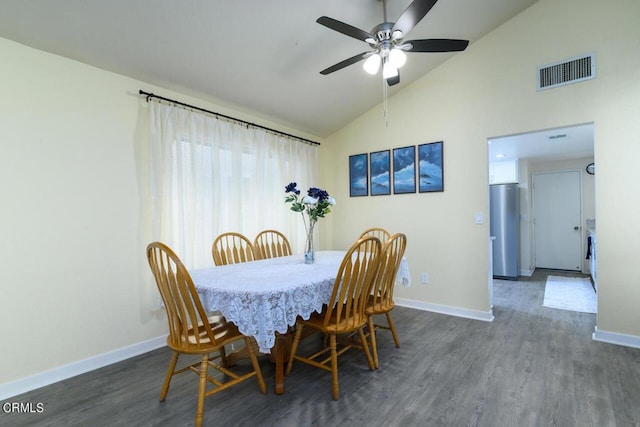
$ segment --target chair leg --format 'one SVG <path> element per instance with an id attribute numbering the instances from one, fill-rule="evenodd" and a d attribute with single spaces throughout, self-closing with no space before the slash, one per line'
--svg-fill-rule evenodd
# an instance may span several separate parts
<path id="1" fill-rule="evenodd" d="M 329 339 L 330 339 L 331 361 L 332 383 L 332 391 L 334 400 L 338 400 L 339 396 L 338 370 L 337 365 L 337 339 L 336 334 L 330 334 Z"/>
<path id="2" fill-rule="evenodd" d="M 204 400 L 205 396 L 207 379 L 209 356 L 207 353 L 202 356 L 200 367 L 199 378 L 198 395 L 195 422 L 195 427 L 201 427 L 203 423 L 204 413 Z"/>
<path id="3" fill-rule="evenodd" d="M 221 366 L 225 367 L 226 368 L 230 367 L 227 360 L 226 350 L 224 346 L 221 346 L 220 350 L 219 348 L 219 351 L 221 362 L 220 361 Z"/>
<path id="4" fill-rule="evenodd" d="M 286 370 L 285 374 L 287 375 L 291 372 L 293 363 L 295 356 L 302 334 L 303 326 L 299 323 L 296 327 L 296 333 L 291 347 L 291 351 Z"/>
<path id="5" fill-rule="evenodd" d="M 244 338 L 245 345 L 248 349 L 249 355 L 253 368 L 256 373 L 258 384 L 260 389 L 263 394 L 266 394 L 266 386 L 264 380 L 259 363 L 257 359 L 256 352 L 252 344 L 251 340 L 247 337 Z"/>
<path id="6" fill-rule="evenodd" d="M 363 350 L 365 353 L 370 370 L 374 371 L 376 367 L 375 367 L 373 359 L 369 350 L 368 343 L 365 336 L 363 328 L 361 328 L 358 330 Z M 376 332 L 372 332 L 371 335 L 372 335 Z"/>
<path id="7" fill-rule="evenodd" d="M 374 323 L 372 315 L 368 317 L 368 324 L 369 334 L 371 338 L 371 344 L 373 355 L 373 360 L 375 369 L 379 369 L 379 362 L 377 349 L 376 334 L 375 326 Z"/>
<path id="8" fill-rule="evenodd" d="M 386 312 L 386 316 L 395 344 L 395 345 L 398 349 L 400 346 L 399 338 L 398 337 L 390 312 Z"/>
<path id="9" fill-rule="evenodd" d="M 174 351 L 171 359 L 169 365 L 168 369 L 162 389 L 160 395 L 160 402 L 164 402 L 165 399 L 168 392 L 171 380 L 174 373 L 175 368 L 177 364 L 179 353 Z"/>

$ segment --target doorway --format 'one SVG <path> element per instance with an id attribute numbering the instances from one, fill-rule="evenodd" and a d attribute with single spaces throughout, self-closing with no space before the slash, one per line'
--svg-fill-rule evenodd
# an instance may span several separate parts
<path id="1" fill-rule="evenodd" d="M 532 173 L 533 232 L 535 268 L 575 271 L 582 271 L 582 192 L 581 171 L 577 170 L 567 171 Z"/>
<path id="2" fill-rule="evenodd" d="M 519 281 L 532 276 L 537 266 L 542 269 L 535 257 L 537 251 L 535 246 L 533 220 L 534 220 L 532 187 L 533 174 L 547 172 L 577 171 L 582 180 L 582 191 L 581 195 L 582 211 L 581 221 L 571 227 L 571 232 L 575 226 L 582 227 L 576 234 L 583 236 L 580 245 L 586 244 L 586 224 L 590 222 L 595 225 L 595 176 L 584 170 L 588 165 L 595 162 L 594 155 L 594 139 L 595 127 L 593 123 L 586 123 L 557 128 L 488 138 L 488 178 L 492 178 L 492 173 L 495 169 L 495 162 L 516 162 L 515 178 L 520 188 L 520 264 L 521 268 Z M 588 260 L 584 261 L 584 255 L 579 248 L 580 262 L 572 267 L 570 271 L 589 271 Z M 493 301 L 492 260 L 489 256 L 489 298 Z M 490 251 L 493 242 L 489 240 Z M 488 185 L 494 183 L 489 180 Z M 575 269 L 578 264 L 581 268 Z"/>

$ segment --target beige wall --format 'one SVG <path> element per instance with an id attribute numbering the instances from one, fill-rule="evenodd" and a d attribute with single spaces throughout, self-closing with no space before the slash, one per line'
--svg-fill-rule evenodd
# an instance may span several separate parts
<path id="1" fill-rule="evenodd" d="M 3 228 L 0 243 L 0 276 L 2 281 L 0 311 L 2 367 L 0 371 L 0 397 L 3 384 L 54 369 L 59 369 L 50 378 L 84 369 L 84 360 L 99 356 L 105 359 L 87 361 L 90 367 L 136 351 L 129 349 L 120 354 L 105 354 L 138 345 L 144 350 L 146 341 L 155 339 L 161 345 L 166 335 L 166 323 L 146 261 L 145 248 L 151 237 L 146 128 L 147 104 L 137 93 L 140 88 L 274 128 L 275 124 L 57 56 L 32 49 L 0 38 L 0 153 L 0 222 Z M 66 371 L 67 364 L 76 364 Z M 297 132 L 301 137 L 313 137 Z M 285 132 L 293 131 L 279 126 Z"/>
<path id="2" fill-rule="evenodd" d="M 144 226 L 149 211 L 142 201 L 137 163 L 141 148 L 137 142 L 139 98 L 133 95 L 139 88 L 137 82 L 0 39 L 1 81 L 0 109 L 2 160 L 0 183 L 2 198 L 0 256 L 2 260 L 2 297 L 0 301 L 0 314 L 3 333 L 0 348 L 6 362 L 0 373 L 0 383 L 80 360 L 162 334 L 164 320 L 151 310 L 154 300 L 150 282 L 143 279 L 143 237 L 148 235 Z"/>
<path id="3" fill-rule="evenodd" d="M 488 285 L 488 223 L 474 225 L 474 212 L 488 213 L 487 138 L 591 122 L 595 123 L 595 157 L 598 168 L 595 183 L 599 265 L 598 330 L 640 336 L 640 290 L 636 256 L 640 251 L 640 200 L 637 189 L 640 171 L 634 164 L 640 156 L 640 55 L 639 2 L 629 0 L 604 3 L 594 0 L 542 0 L 532 7 L 454 57 L 436 70 L 404 88 L 389 100 L 389 125 L 385 126 L 380 106 L 368 112 L 329 138 L 330 143 L 323 147 L 325 159 L 340 159 L 337 167 L 325 173 L 340 202 L 339 219 L 334 222 L 333 244 L 343 248 L 364 226 L 379 225 L 408 234 L 407 256 L 412 272 L 413 286 L 396 288 L 397 298 L 466 309 L 482 313 L 491 311 Z M 348 155 L 430 142 L 444 140 L 445 191 L 441 193 L 348 198 Z M 535 73 L 538 66 L 592 52 L 596 55 L 597 79 L 536 93 Z M 430 273 L 430 284 L 421 286 L 419 278 L 422 271 Z"/>

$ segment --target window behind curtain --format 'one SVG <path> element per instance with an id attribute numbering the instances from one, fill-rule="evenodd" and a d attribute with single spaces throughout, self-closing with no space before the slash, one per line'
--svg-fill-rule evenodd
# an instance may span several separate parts
<path id="1" fill-rule="evenodd" d="M 216 235 L 228 231 L 241 232 L 252 240 L 259 231 L 269 228 L 280 230 L 287 235 L 296 251 L 301 252 L 304 239 L 304 230 L 301 218 L 284 204 L 284 186 L 296 180 L 302 189 L 316 184 L 317 147 L 261 130 L 218 119 L 207 115 L 160 103 L 152 100 L 150 106 L 153 239 L 167 243 L 181 258 L 189 269 L 212 266 L 211 245 Z"/>

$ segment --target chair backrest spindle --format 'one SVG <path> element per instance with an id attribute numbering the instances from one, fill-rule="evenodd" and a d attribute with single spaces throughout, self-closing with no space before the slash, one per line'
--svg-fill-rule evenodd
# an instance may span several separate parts
<path id="1" fill-rule="evenodd" d="M 254 240 L 255 255 L 259 259 L 263 259 L 287 256 L 292 254 L 290 243 L 284 234 L 276 230 L 264 230 L 258 234 Z"/>
<path id="2" fill-rule="evenodd" d="M 360 238 L 364 237 L 369 236 L 377 237 L 380 241 L 383 246 L 390 238 L 391 234 L 386 229 L 379 227 L 372 227 L 367 229 L 361 233 Z"/>
<path id="3" fill-rule="evenodd" d="M 395 233 L 382 248 L 380 264 L 374 283 L 371 294 L 371 298 L 373 307 L 379 309 L 393 305 L 393 295 L 396 277 L 399 267 L 405 252 L 407 241 L 406 235 L 401 233 Z"/>
<path id="4" fill-rule="evenodd" d="M 147 247 L 147 257 L 166 310 L 169 327 L 169 343 L 173 348 L 184 349 L 190 346 L 200 347 L 205 340 L 208 346 L 216 342 L 204 309 L 191 278 L 188 272 L 176 254 L 167 246 L 159 242 L 152 242 Z M 196 329 L 200 326 L 202 334 L 189 334 L 190 329 Z"/>
<path id="5" fill-rule="evenodd" d="M 379 239 L 369 236 L 360 239 L 347 251 L 339 268 L 324 320 L 325 327 L 330 323 L 339 325 L 343 322 L 354 325 L 363 321 L 364 312 L 375 276 L 377 272 L 381 247 Z"/>
<path id="6" fill-rule="evenodd" d="M 233 232 L 227 232 L 221 234 L 215 238 L 212 247 L 212 252 L 213 260 L 215 265 L 225 265 L 256 260 L 254 248 L 252 242 L 242 234 Z"/>

